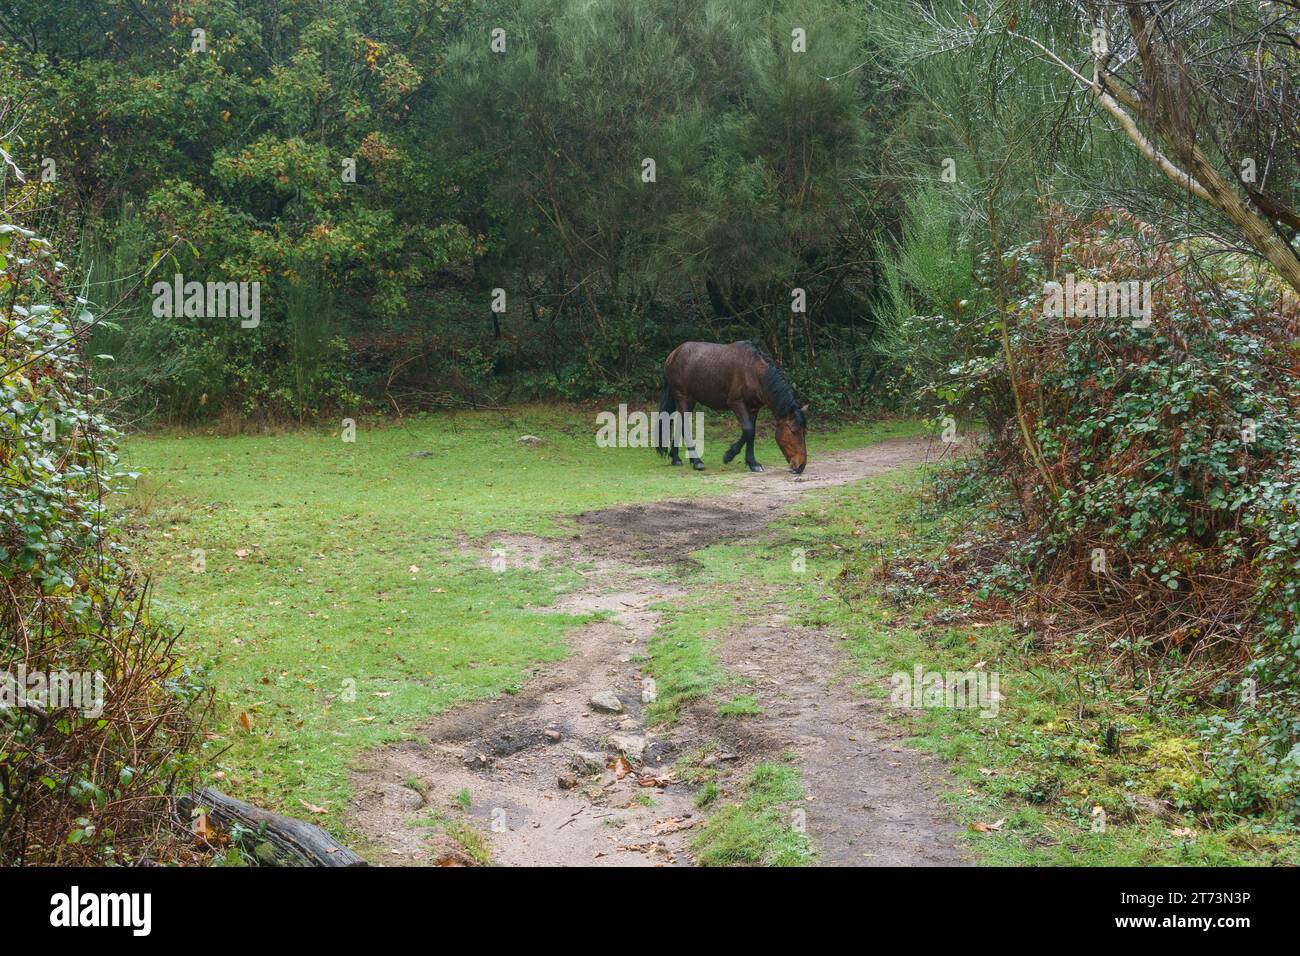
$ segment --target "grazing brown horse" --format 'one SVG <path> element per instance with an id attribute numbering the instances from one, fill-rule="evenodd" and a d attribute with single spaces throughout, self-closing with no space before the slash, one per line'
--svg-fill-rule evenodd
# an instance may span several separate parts
<path id="1" fill-rule="evenodd" d="M 697 402 L 716 410 L 731 409 L 739 421 L 742 433 L 723 456 L 724 464 L 731 462 L 744 445 L 747 465 L 754 473 L 764 470 L 754 457 L 755 421 L 759 407 L 769 407 L 776 418 L 776 440 L 794 473 L 801 474 L 806 465 L 806 406 L 799 406 L 792 386 L 773 360 L 756 346 L 746 341 L 729 344 L 687 342 L 674 349 L 666 360 L 657 424 L 656 446 L 660 455 L 670 450 L 672 465 L 682 465 L 677 444 L 673 443 L 670 414 L 677 412 L 684 423 Z M 704 469 L 694 443 L 685 443 L 694 470 Z"/>

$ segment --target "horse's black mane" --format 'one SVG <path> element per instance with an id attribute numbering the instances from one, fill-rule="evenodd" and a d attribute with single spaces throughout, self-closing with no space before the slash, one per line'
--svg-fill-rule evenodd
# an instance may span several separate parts
<path id="1" fill-rule="evenodd" d="M 751 350 L 767 364 L 762 376 L 764 388 L 771 403 L 775 414 L 782 417 L 794 415 L 799 426 L 804 427 L 806 423 L 804 414 L 793 387 L 774 360 L 753 341 L 738 342 Z"/>

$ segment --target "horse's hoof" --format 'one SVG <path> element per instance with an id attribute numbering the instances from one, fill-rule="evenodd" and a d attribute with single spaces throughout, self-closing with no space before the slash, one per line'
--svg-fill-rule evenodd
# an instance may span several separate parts
<path id="1" fill-rule="evenodd" d="M 670 464 L 675 467 L 680 467 L 683 463 L 679 460 L 675 461 L 671 461 Z"/>
<path id="2" fill-rule="evenodd" d="M 705 467 L 703 463 L 699 461 L 693 461 L 692 464 L 692 468 L 697 471 L 705 470 Z"/>
<path id="3" fill-rule="evenodd" d="M 756 463 L 748 465 L 750 472 L 760 473 L 764 471 L 763 465 Z"/>
<path id="4" fill-rule="evenodd" d="M 723 461 L 724 464 L 729 464 L 736 456 L 736 452 L 729 451 L 724 454 Z"/>

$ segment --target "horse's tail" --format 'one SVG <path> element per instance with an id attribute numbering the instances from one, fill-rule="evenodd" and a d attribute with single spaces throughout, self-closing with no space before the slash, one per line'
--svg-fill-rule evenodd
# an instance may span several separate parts
<path id="1" fill-rule="evenodd" d="M 657 453 L 661 456 L 667 454 L 672 442 L 671 414 L 675 409 L 675 405 L 667 377 L 666 371 L 663 377 L 661 392 L 655 424 L 655 444 Z"/>

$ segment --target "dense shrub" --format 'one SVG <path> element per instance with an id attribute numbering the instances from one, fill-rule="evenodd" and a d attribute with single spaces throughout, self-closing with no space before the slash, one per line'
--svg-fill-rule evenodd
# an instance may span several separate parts
<path id="1" fill-rule="evenodd" d="M 1005 599 L 1058 629 L 1087 627 L 1098 652 L 1113 658 L 1116 677 L 1154 694 L 1146 679 L 1150 669 L 1184 671 L 1179 687 L 1202 704 L 1210 772 L 1193 801 L 1241 812 L 1270 808 L 1296 811 L 1300 766 L 1300 551 L 1297 356 L 1293 346 L 1300 310 L 1266 282 L 1220 269 L 1195 269 L 1187 248 L 1176 250 L 1123 212 L 1108 211 L 1088 221 L 1057 221 L 1043 241 L 1019 251 L 1007 265 L 1017 296 L 1011 306 L 1008 340 L 1022 412 L 994 435 L 976 482 L 995 474 L 1008 482 L 1016 505 L 1013 519 L 998 525 L 992 542 L 969 540 L 948 552 L 951 565 L 981 596 Z M 1153 280 L 1150 327 L 1131 317 L 1045 315 L 1045 282 L 1073 273 L 1077 281 Z M 981 375 L 1006 377 L 1006 363 Z"/>
<path id="2" fill-rule="evenodd" d="M 206 697 L 201 684 L 181 666 L 172 650 L 175 633 L 151 619 L 145 585 L 125 569 L 106 501 L 114 488 L 127 479 L 115 452 L 117 433 L 100 415 L 79 345 L 93 319 L 82 298 L 66 293 L 53 246 L 8 221 L 0 226 L 0 441 L 0 678 L 8 694 L 0 704 L 0 863 L 130 863 L 173 853 L 177 832 L 170 822 L 170 790 L 189 781 L 196 747 L 196 712 Z M 102 674 L 102 684 L 83 683 L 80 698 L 43 696 L 32 674 Z"/>

